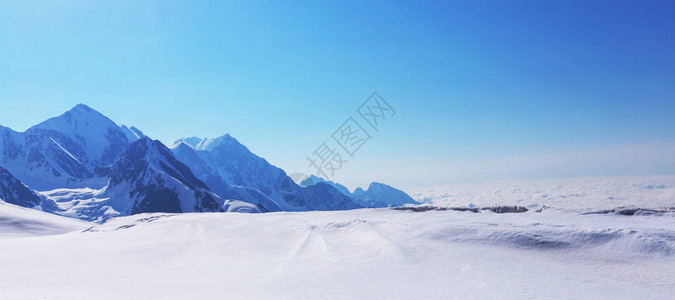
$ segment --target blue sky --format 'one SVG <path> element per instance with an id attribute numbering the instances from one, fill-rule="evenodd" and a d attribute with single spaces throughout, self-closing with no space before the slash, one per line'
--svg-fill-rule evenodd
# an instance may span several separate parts
<path id="1" fill-rule="evenodd" d="M 310 172 L 306 158 L 345 121 L 373 91 L 377 91 L 398 111 L 333 177 L 353 188 L 373 180 L 404 186 L 483 180 L 554 177 L 675 174 L 675 4 L 671 1 L 380 1 L 295 1 L 291 3 L 239 1 L 0 1 L 0 124 L 21 131 L 78 103 L 86 103 L 121 124 L 135 125 L 152 137 L 168 143 L 182 136 L 216 137 L 229 132 L 256 153 L 289 172 Z"/>

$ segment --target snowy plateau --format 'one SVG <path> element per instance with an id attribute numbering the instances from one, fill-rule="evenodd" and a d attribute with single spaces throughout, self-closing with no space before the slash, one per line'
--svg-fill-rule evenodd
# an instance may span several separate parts
<path id="1" fill-rule="evenodd" d="M 228 134 L 217 138 L 181 138 L 168 147 L 132 126 L 119 125 L 86 105 L 79 105 L 69 111 L 20 133 L 0 126 L 0 299 L 675 299 L 675 176 L 557 179 L 471 183 L 431 187 L 407 187 L 401 190 L 379 182 L 351 191 L 340 184 L 313 177 L 296 184 L 280 169 L 254 154 Z"/>

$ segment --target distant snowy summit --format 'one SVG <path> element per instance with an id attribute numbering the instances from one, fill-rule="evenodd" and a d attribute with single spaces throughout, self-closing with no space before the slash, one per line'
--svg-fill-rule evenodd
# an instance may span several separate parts
<path id="1" fill-rule="evenodd" d="M 131 143 L 138 139 L 127 135 L 123 129 L 105 116 L 83 104 L 79 104 L 72 109 L 61 115 L 47 120 L 30 128 L 24 132 L 17 132 L 5 127 L 0 127 L 0 164 L 31 188 L 39 190 L 49 190 L 59 188 L 69 188 L 91 186 L 102 186 L 105 182 L 104 177 L 108 174 L 108 169 Z"/>
<path id="2" fill-rule="evenodd" d="M 292 181 L 284 171 L 251 152 L 234 138 L 228 134 L 214 139 L 186 138 L 177 140 L 172 147 L 174 154 L 193 169 L 197 177 L 203 180 L 219 195 L 230 195 L 230 190 L 234 187 L 245 187 L 254 189 L 261 192 L 267 199 L 260 205 L 275 208 L 266 210 L 302 211 L 313 210 L 339 210 L 361 208 L 353 199 L 338 192 L 331 188 L 308 188 L 299 186 Z M 267 202 L 273 204 L 268 206 Z M 251 203 L 255 203 L 252 199 Z"/>
<path id="3" fill-rule="evenodd" d="M 351 194 L 343 185 L 322 180 L 310 185 L 294 183 L 284 171 L 256 155 L 228 134 L 213 139 L 192 137 L 178 139 L 170 148 L 148 137 L 136 127 L 117 124 L 99 112 L 83 104 L 79 104 L 62 115 L 49 119 L 21 133 L 0 125 L 0 199 L 16 205 L 38 209 L 57 214 L 89 220 L 102 221 L 110 217 L 149 212 L 262 212 L 285 211 L 338 210 L 370 207 L 389 207 L 417 203 L 404 192 L 384 184 L 372 183 L 367 190 L 358 189 Z"/>
<path id="4" fill-rule="evenodd" d="M 418 205 L 422 203 L 416 201 L 404 192 L 391 186 L 385 184 L 374 182 L 370 184 L 367 190 L 363 190 L 361 187 L 357 188 L 352 192 L 345 186 L 332 181 L 327 181 L 323 178 L 312 175 L 301 182 L 301 186 L 314 186 L 320 183 L 325 183 L 333 187 L 343 194 L 353 199 L 353 201 L 364 207 L 378 208 L 385 207 L 396 207 L 408 205 Z"/>

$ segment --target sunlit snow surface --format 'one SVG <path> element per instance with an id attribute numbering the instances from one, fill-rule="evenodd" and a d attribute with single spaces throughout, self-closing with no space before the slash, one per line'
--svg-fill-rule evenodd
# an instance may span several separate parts
<path id="1" fill-rule="evenodd" d="M 539 299 L 546 298 L 569 299 L 672 299 L 672 289 L 675 284 L 675 221 L 674 215 L 628 216 L 609 214 L 592 214 L 555 210 L 510 214 L 445 211 L 416 212 L 387 209 L 363 209 L 350 211 L 252 214 L 228 213 L 147 214 L 111 219 L 106 224 L 82 226 L 79 220 L 70 233 L 42 236 L 26 233 L 24 238 L 16 235 L 18 226 L 1 226 L 2 230 L 13 230 L 12 236 L 0 235 L 0 294 L 3 299 L 363 299 Z M 1 218 L 21 223 L 25 216 L 12 210 L 0 209 Z M 33 211 L 62 226 L 68 219 Z"/>
<path id="2" fill-rule="evenodd" d="M 85 229 L 91 226 L 88 222 L 59 216 L 46 213 L 33 209 L 26 208 L 6 203 L 0 199 L 0 240 L 5 239 L 19 238 L 35 236 L 40 236 L 61 234 Z M 2 255 L 7 255 L 7 252 Z"/>

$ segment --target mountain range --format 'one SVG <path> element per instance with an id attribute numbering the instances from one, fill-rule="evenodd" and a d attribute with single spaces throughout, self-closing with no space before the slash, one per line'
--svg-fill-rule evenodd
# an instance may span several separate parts
<path id="1" fill-rule="evenodd" d="M 301 186 L 311 186 L 323 183 L 330 185 L 338 191 L 352 199 L 356 203 L 364 207 L 374 208 L 391 207 L 396 207 L 408 205 L 421 204 L 415 200 L 404 192 L 391 186 L 382 183 L 372 182 L 366 191 L 361 188 L 357 188 L 352 192 L 345 186 L 332 181 L 327 181 L 323 178 L 312 175 L 300 182 Z"/>
<path id="2" fill-rule="evenodd" d="M 104 221 L 111 217 L 151 212 L 181 213 L 186 212 L 258 212 L 336 210 L 398 206 L 417 203 L 405 193 L 388 185 L 373 182 L 367 190 L 358 189 L 351 193 L 342 185 L 324 180 L 306 181 L 299 186 L 282 170 L 251 151 L 228 134 L 213 139 L 193 137 L 179 139 L 170 147 L 150 138 L 134 126 L 119 125 L 97 111 L 83 104 L 79 104 L 62 115 L 49 119 L 21 133 L 0 125 L 0 198 L 9 203 L 66 216 L 93 221 Z"/>

